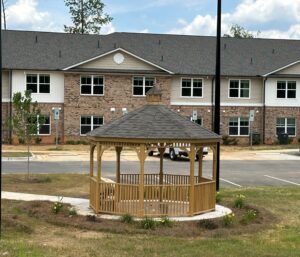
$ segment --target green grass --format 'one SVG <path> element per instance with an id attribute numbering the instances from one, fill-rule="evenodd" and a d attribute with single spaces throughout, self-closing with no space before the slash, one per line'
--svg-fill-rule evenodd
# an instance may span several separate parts
<path id="1" fill-rule="evenodd" d="M 17 219 L 32 228 L 32 232 L 23 232 L 15 228 L 4 228 L 3 233 L 4 237 L 0 245 L 0 257 L 7 251 L 9 256 L 42 256 L 46 257 L 59 256 L 80 256 L 84 257 L 93 256 L 142 256 L 147 257 L 154 256 L 191 257 L 195 256 L 216 257 L 258 257 L 300 257 L 300 192 L 299 187 L 284 187 L 280 188 L 270 187 L 259 187 L 261 188 L 235 189 L 223 189 L 221 205 L 224 201 L 233 203 L 236 194 L 243 194 L 246 198 L 246 203 L 259 208 L 264 208 L 272 213 L 276 218 L 271 225 L 264 227 L 260 230 L 249 232 L 246 227 L 240 234 L 234 233 L 234 227 L 224 228 L 220 234 L 212 236 L 193 238 L 180 238 L 143 234 L 122 234 L 82 230 L 72 227 L 64 227 L 52 225 L 44 221 L 29 217 L 18 209 L 13 209 L 13 204 L 3 207 L 4 215 L 18 215 Z"/>
<path id="2" fill-rule="evenodd" d="M 2 152 L 2 157 L 28 157 L 28 153 L 26 152 Z M 29 157 L 33 156 L 31 155 L 33 154 L 29 153 Z"/>

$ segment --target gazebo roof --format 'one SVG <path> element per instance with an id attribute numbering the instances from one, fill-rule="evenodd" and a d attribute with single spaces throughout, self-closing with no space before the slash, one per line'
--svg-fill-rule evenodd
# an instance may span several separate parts
<path id="1" fill-rule="evenodd" d="M 133 139 L 158 140 L 175 140 L 177 141 L 182 140 L 186 141 L 199 140 L 211 140 L 216 141 L 220 140 L 220 136 L 208 130 L 173 111 L 159 103 L 157 96 L 161 96 L 160 90 L 154 87 L 148 91 L 147 96 L 148 103 L 144 106 L 121 117 L 90 132 L 88 136 L 101 139 L 107 138 L 122 139 Z"/>

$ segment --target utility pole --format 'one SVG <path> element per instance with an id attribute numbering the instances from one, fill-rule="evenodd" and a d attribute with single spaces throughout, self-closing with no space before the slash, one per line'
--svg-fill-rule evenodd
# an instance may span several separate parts
<path id="1" fill-rule="evenodd" d="M 0 3 L 0 99 L 1 103 L 0 108 L 0 117 L 2 117 L 2 0 Z M 2 236 L 2 125 L 3 121 L 1 121 L 0 132 L 0 155 L 1 159 L 0 166 L 0 239 Z"/>
<path id="2" fill-rule="evenodd" d="M 221 23 L 222 9 L 222 5 L 221 0 L 218 0 L 217 15 L 217 28 L 216 59 L 216 65 L 215 86 L 215 96 L 214 117 L 214 131 L 215 133 L 220 135 L 220 99 L 221 67 Z M 220 143 L 218 143 L 217 146 L 217 162 L 216 167 L 217 165 L 216 180 L 216 190 L 219 191 L 220 177 Z"/>

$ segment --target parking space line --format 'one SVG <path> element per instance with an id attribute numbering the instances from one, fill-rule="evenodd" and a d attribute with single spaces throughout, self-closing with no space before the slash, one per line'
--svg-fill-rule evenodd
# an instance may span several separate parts
<path id="1" fill-rule="evenodd" d="M 300 184 L 290 181 L 283 179 L 278 178 L 271 176 L 267 175 L 263 175 L 266 177 L 277 180 L 281 181 L 295 185 L 300 186 Z"/>
<path id="2" fill-rule="evenodd" d="M 228 183 L 234 185 L 238 187 L 243 187 L 240 185 L 225 179 L 220 178 L 220 180 Z"/>

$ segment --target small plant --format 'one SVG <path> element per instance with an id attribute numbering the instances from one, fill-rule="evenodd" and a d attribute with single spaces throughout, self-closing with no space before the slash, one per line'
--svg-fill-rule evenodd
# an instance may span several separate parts
<path id="1" fill-rule="evenodd" d="M 77 215 L 77 211 L 74 207 L 70 207 L 69 210 L 69 216 L 76 216 Z"/>
<path id="2" fill-rule="evenodd" d="M 234 221 L 234 217 L 235 217 L 234 213 L 232 213 L 225 215 L 223 218 L 223 225 L 226 227 L 228 227 L 232 225 Z"/>
<path id="3" fill-rule="evenodd" d="M 227 135 L 224 135 L 222 138 L 224 146 L 225 145 L 236 145 L 238 144 L 238 140 L 235 138 L 231 138 Z"/>
<path id="4" fill-rule="evenodd" d="M 133 216 L 129 214 L 125 214 L 123 215 L 122 215 L 120 219 L 122 221 L 120 222 L 131 224 L 133 221 Z"/>
<path id="5" fill-rule="evenodd" d="M 222 198 L 220 192 L 217 192 L 216 195 L 216 203 L 220 203 Z"/>
<path id="6" fill-rule="evenodd" d="M 152 218 L 147 217 L 143 218 L 140 222 L 142 228 L 145 229 L 154 229 L 156 225 L 156 223 L 154 219 Z"/>
<path id="7" fill-rule="evenodd" d="M 54 214 L 57 214 L 62 210 L 63 206 L 63 202 L 62 204 L 63 197 L 62 197 L 60 198 L 59 198 L 57 202 L 56 202 L 52 205 L 51 209 Z"/>
<path id="8" fill-rule="evenodd" d="M 246 224 L 252 221 L 257 218 L 257 213 L 256 211 L 252 209 L 247 209 L 249 210 L 246 210 L 240 222 L 243 224 Z"/>
<path id="9" fill-rule="evenodd" d="M 42 140 L 40 137 L 37 137 L 33 140 L 35 140 L 35 144 L 40 144 Z"/>
<path id="10" fill-rule="evenodd" d="M 210 230 L 217 229 L 218 227 L 218 226 L 213 220 L 207 219 L 205 220 L 200 220 L 198 224 L 198 225 L 202 228 Z"/>
<path id="11" fill-rule="evenodd" d="M 234 207 L 237 208 L 241 209 L 242 208 L 245 206 L 245 201 L 246 197 L 244 195 L 240 194 L 238 195 L 237 195 L 234 201 Z"/>
<path id="12" fill-rule="evenodd" d="M 87 215 L 86 218 L 87 221 L 92 222 L 96 222 L 96 216 L 94 215 Z"/>
<path id="13" fill-rule="evenodd" d="M 160 225 L 168 227 L 172 227 L 174 223 L 168 216 L 165 216 L 161 217 L 160 221 Z"/>

